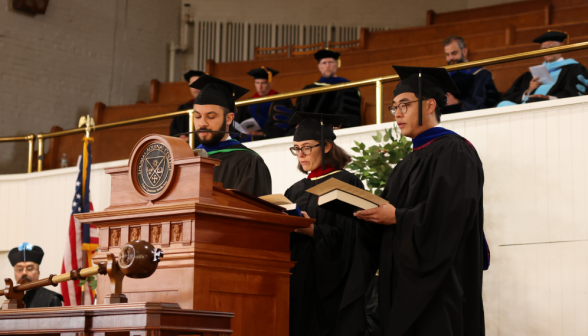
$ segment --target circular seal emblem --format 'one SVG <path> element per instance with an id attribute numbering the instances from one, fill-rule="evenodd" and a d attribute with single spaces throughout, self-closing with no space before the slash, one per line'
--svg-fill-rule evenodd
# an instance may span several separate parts
<path id="1" fill-rule="evenodd" d="M 140 154 L 138 165 L 136 166 L 137 172 L 138 183 L 143 192 L 149 195 L 155 195 L 162 191 L 166 186 L 170 179 L 172 168 L 172 160 L 169 149 L 162 143 L 157 142 L 149 144 Z"/>

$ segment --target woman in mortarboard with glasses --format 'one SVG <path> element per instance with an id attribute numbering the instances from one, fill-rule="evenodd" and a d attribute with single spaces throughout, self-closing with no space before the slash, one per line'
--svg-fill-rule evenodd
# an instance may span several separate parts
<path id="1" fill-rule="evenodd" d="M 364 294 L 377 268 L 377 250 L 369 252 L 365 246 L 377 246 L 379 241 L 378 236 L 367 231 L 370 227 L 360 225 L 358 220 L 317 207 L 318 196 L 305 192 L 309 188 L 334 178 L 363 189 L 364 185 L 356 176 L 343 168 L 352 160 L 345 151 L 334 143 L 336 137 L 332 127 L 342 125 L 344 117 L 314 113 L 296 112 L 290 123 L 298 124 L 294 136 L 294 146 L 289 149 L 298 158 L 298 169 L 309 176 L 294 184 L 286 191 L 285 196 L 299 207 L 309 217 L 317 220 L 309 229 L 298 229 L 291 237 L 291 259 L 297 263 L 292 270 L 290 289 L 290 336 L 329 335 L 352 335 L 363 334 L 368 329 Z M 357 244 L 360 239 L 364 244 Z"/>

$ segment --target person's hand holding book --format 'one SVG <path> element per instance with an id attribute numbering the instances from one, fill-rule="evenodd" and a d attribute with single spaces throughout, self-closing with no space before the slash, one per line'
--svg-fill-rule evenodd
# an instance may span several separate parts
<path id="1" fill-rule="evenodd" d="M 369 209 L 355 212 L 354 215 L 359 219 L 383 225 L 389 225 L 396 224 L 396 217 L 395 213 L 396 209 L 393 205 L 389 204 L 385 204 L 375 208 Z"/>

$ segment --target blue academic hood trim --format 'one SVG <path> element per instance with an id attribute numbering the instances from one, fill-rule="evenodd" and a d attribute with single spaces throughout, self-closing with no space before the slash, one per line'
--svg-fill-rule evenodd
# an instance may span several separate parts
<path id="1" fill-rule="evenodd" d="M 446 129 L 442 127 L 433 127 L 423 132 L 417 136 L 413 140 L 413 148 L 419 147 L 435 139 L 445 135 L 452 134 L 457 135 L 457 133 Z"/>

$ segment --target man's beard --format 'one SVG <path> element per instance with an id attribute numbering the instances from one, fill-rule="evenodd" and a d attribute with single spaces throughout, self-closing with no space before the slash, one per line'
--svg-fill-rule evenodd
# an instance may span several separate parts
<path id="1" fill-rule="evenodd" d="M 222 133 L 218 132 L 220 133 L 211 133 L 211 135 L 210 139 L 206 140 L 204 140 L 200 137 L 199 133 L 195 133 L 200 141 L 201 144 L 205 146 L 213 146 L 221 142 L 224 137 L 226 133 Z M 198 131 L 204 130 L 215 131 L 225 131 L 227 128 L 226 118 L 218 130 L 215 130 L 207 128 L 201 127 Z"/>
<path id="2" fill-rule="evenodd" d="M 465 62 L 465 58 L 462 53 L 461 59 L 454 60 L 447 62 L 448 64 L 449 65 L 463 63 Z"/>

